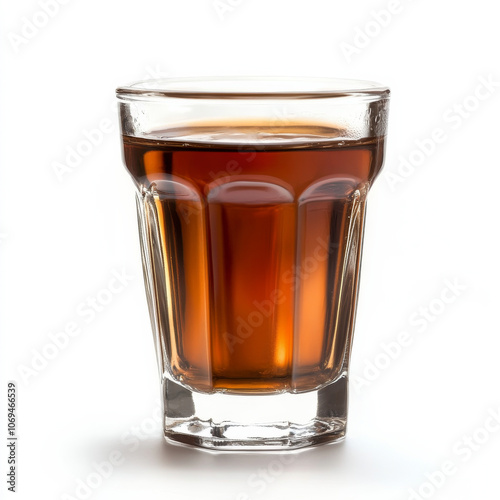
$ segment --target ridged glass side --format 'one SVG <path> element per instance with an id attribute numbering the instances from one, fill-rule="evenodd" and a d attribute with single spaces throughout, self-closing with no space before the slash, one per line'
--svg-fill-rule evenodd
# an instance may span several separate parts
<path id="1" fill-rule="evenodd" d="M 305 392 L 324 386 L 346 374 L 355 314 L 367 187 L 350 178 L 341 177 L 324 179 L 309 186 L 298 197 L 281 184 L 238 178 L 219 183 L 203 193 L 183 178 L 164 174 L 136 194 L 145 282 L 159 365 L 162 376 L 198 392 L 258 393 Z M 264 267 L 255 268 L 254 262 L 265 262 Z"/>
<path id="2" fill-rule="evenodd" d="M 296 284 L 295 307 L 293 368 L 292 389 L 297 392 L 314 389 L 334 380 L 347 371 L 349 350 L 353 332 L 357 297 L 367 189 L 354 183 L 352 179 L 336 178 L 313 184 L 300 197 L 298 203 L 297 242 L 297 269 L 301 270 Z"/>

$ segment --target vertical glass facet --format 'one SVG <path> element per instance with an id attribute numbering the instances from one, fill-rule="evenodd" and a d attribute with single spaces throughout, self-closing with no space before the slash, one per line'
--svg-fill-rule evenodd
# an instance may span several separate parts
<path id="1" fill-rule="evenodd" d="M 135 183 L 145 281 L 162 382 L 166 437 L 179 442 L 217 449 L 288 449 L 337 440 L 344 436 L 347 416 L 347 377 L 357 297 L 366 195 L 382 165 L 388 97 L 388 90 L 365 82 L 309 81 L 300 83 L 327 88 L 286 91 L 287 81 L 267 81 L 271 90 L 251 92 L 253 81 L 219 81 L 222 90 L 215 89 L 217 81 L 168 80 L 119 89 L 125 164 Z M 285 102 L 292 118 L 276 122 L 276 113 Z"/>

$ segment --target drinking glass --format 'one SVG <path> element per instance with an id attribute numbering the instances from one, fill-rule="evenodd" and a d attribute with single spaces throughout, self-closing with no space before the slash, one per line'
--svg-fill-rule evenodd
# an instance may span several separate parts
<path id="1" fill-rule="evenodd" d="M 356 310 L 366 197 L 383 164 L 389 97 L 389 88 L 372 82 L 334 79 L 292 78 L 187 78 L 146 81 L 117 89 L 121 122 L 124 163 L 135 185 L 144 277 L 161 382 L 165 438 L 174 442 L 221 450 L 285 450 L 341 440 L 346 435 L 348 372 Z"/>

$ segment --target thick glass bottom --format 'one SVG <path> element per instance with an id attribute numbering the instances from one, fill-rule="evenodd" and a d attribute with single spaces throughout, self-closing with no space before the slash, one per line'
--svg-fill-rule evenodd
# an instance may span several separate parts
<path id="1" fill-rule="evenodd" d="M 243 394 L 212 393 L 206 394 L 195 392 L 169 379 L 163 379 L 164 412 L 165 416 L 165 438 L 169 441 L 215 450 L 240 451 L 259 451 L 270 450 L 283 451 L 339 441 L 345 437 L 347 417 L 347 377 L 344 373 L 340 378 L 326 386 L 305 393 Z"/>

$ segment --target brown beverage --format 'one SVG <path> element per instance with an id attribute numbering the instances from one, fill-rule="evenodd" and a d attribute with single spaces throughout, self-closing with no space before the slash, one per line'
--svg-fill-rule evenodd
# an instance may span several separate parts
<path id="1" fill-rule="evenodd" d="M 157 253 L 152 262 L 158 312 L 169 329 L 159 333 L 160 348 L 171 358 L 171 377 L 196 390 L 247 392 L 306 391 L 332 380 L 341 371 L 346 354 L 345 342 L 354 317 L 352 305 L 357 288 L 360 246 L 353 234 L 362 231 L 365 194 L 382 165 L 383 139 L 359 141 L 340 140 L 341 130 L 300 124 L 280 127 L 257 127 L 247 124 L 225 126 L 217 125 L 181 130 L 157 131 L 146 139 L 123 136 L 125 163 L 148 206 L 146 234 Z"/>

